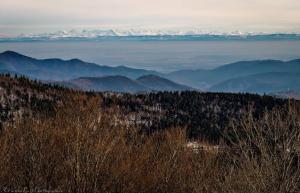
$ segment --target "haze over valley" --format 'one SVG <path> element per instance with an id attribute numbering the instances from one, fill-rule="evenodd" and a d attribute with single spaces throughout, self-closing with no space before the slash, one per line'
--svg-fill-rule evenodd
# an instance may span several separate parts
<path id="1" fill-rule="evenodd" d="M 272 94 L 291 91 L 300 92 L 300 59 L 287 61 L 271 60 L 242 61 L 224 65 L 211 70 L 200 69 L 196 70 L 182 70 L 166 73 L 150 70 L 132 68 L 124 66 L 110 67 L 87 62 L 77 59 L 64 60 L 55 58 L 51 59 L 37 59 L 11 51 L 0 53 L 0 72 L 21 75 L 34 79 L 50 82 L 75 89 L 79 89 L 87 91 L 103 91 L 126 92 L 133 93 L 140 92 L 163 91 L 177 91 L 192 90 L 218 92 L 245 92 L 263 94 Z"/>
<path id="2" fill-rule="evenodd" d="M 86 61 L 102 65 L 117 66 L 121 65 L 136 68 L 140 68 L 165 72 L 187 69 L 211 69 L 223 65 L 239 61 L 271 59 L 280 60 L 291 60 L 299 58 L 300 48 L 300 41 L 294 40 L 273 40 L 263 41 L 251 40 L 247 41 L 235 40 L 229 40 L 225 41 L 221 40 L 199 41 L 143 41 L 131 40 L 127 41 L 121 40 L 103 40 L 101 41 L 42 41 L 34 42 L 30 41 L 24 42 L 0 42 L 0 52 L 10 50 L 39 59 L 53 58 L 68 59 L 77 58 Z"/>

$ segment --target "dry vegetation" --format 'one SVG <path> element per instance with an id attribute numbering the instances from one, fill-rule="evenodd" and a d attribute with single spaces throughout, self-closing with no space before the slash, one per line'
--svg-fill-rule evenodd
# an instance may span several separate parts
<path id="1" fill-rule="evenodd" d="M 267 112 L 260 119 L 253 118 L 250 113 L 245 115 L 243 121 L 232 121 L 231 127 L 222 135 L 227 143 L 221 144 L 224 148 L 218 154 L 202 151 L 197 153 L 186 146 L 188 141 L 184 129 L 174 128 L 149 134 L 142 134 L 135 128 L 115 124 L 112 120 L 118 112 L 114 109 L 102 111 L 99 107 L 101 103 L 100 97 L 89 97 L 88 101 L 85 95 L 73 94 L 66 104 L 57 106 L 56 113 L 50 115 L 34 115 L 28 118 L 21 119 L 14 123 L 7 123 L 0 135 L 0 190 L 6 192 L 19 190 L 35 192 L 43 190 L 69 193 L 120 192 L 200 192 L 206 193 L 213 192 L 243 193 L 272 192 L 300 192 L 300 165 L 299 161 L 300 145 L 300 116 L 299 109 L 290 107 L 286 110 L 280 109 Z"/>

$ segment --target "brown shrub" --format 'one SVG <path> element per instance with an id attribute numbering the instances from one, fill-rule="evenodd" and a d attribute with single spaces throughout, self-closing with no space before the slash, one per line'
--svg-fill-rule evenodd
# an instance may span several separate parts
<path id="1" fill-rule="evenodd" d="M 0 190 L 21 190 L 25 189 L 32 192 L 39 190 L 50 190 L 54 191 L 83 193 L 96 192 L 146 192 L 242 192 L 299 192 L 299 142 L 300 132 L 298 111 L 292 110 L 285 112 L 281 110 L 267 111 L 262 118 L 255 120 L 250 113 L 240 122 L 233 122 L 230 133 L 223 136 L 230 141 L 221 153 L 216 154 L 204 151 L 196 153 L 186 147 L 187 138 L 183 129 L 170 129 L 148 135 L 139 133 L 137 129 L 115 124 L 119 112 L 113 109 L 103 112 L 99 109 L 101 101 L 99 97 L 91 97 L 87 98 L 78 94 L 69 98 L 69 102 L 59 107 L 54 116 L 36 116 L 7 126 L 0 135 Z"/>
<path id="2" fill-rule="evenodd" d="M 99 110 L 100 99 L 96 97 L 88 100 L 87 104 L 79 96 L 69 100 L 67 107 L 60 107 L 55 116 L 45 118 L 39 117 L 23 120 L 6 128 L 0 138 L 0 147 L 1 153 L 0 166 L 1 170 L 0 177 L 0 186 L 8 190 L 25 189 L 30 191 L 41 190 L 60 190 L 64 192 L 184 192 L 196 192 L 209 188 L 209 184 L 214 181 L 212 173 L 217 171 L 212 163 L 215 158 L 208 158 L 203 155 L 196 155 L 193 151 L 189 151 L 185 148 L 186 140 L 185 131 L 174 129 L 148 135 L 139 134 L 136 129 L 114 125 L 113 121 L 117 111 L 103 112 Z"/>
<path id="3" fill-rule="evenodd" d="M 227 168 L 227 173 L 222 187 L 226 187 L 224 192 L 243 192 L 247 193 L 258 192 L 299 192 L 300 188 L 300 164 L 299 160 L 300 152 L 300 115 L 299 110 L 295 107 L 289 107 L 286 109 L 275 109 L 271 112 L 267 112 L 259 119 L 254 119 L 250 112 L 241 122 L 232 124 L 233 135 L 226 137 L 231 138 L 230 149 L 225 153 L 229 164 Z"/>

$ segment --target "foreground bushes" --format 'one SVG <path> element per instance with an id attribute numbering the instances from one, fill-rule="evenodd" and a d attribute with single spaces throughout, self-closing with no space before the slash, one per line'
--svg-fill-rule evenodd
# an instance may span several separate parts
<path id="1" fill-rule="evenodd" d="M 299 109 L 290 106 L 285 109 L 275 109 L 271 112 L 264 113 L 264 116 L 257 120 L 252 117 L 250 112 L 240 123 L 233 123 L 231 130 L 232 134 L 230 148 L 226 153 L 228 158 L 232 164 L 232 171 L 226 174 L 225 183 L 228 189 L 237 190 L 245 192 L 300 192 L 300 162 L 299 158 L 300 152 L 300 118 Z"/>
<path id="2" fill-rule="evenodd" d="M 300 138 L 299 112 L 294 109 L 268 112 L 258 120 L 254 119 L 249 112 L 241 122 L 233 122 L 227 133 L 223 133 L 225 143 L 220 145 L 222 150 L 218 153 L 201 151 L 196 152 L 186 147 L 187 139 L 183 130 L 179 129 L 171 129 L 148 135 L 140 134 L 136 128 L 130 128 L 118 123 L 117 112 L 113 109 L 102 113 L 99 107 L 101 102 L 98 97 L 86 100 L 79 95 L 71 98 L 69 103 L 58 108 L 55 116 L 36 116 L 7 126 L 0 135 L 0 189 L 5 191 L 26 190 L 34 192 L 40 190 L 86 193 L 91 192 L 242 192 L 300 192 L 299 145 Z"/>

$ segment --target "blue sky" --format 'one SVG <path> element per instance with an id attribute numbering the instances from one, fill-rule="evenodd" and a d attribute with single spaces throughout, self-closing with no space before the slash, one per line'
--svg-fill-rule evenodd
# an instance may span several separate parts
<path id="1" fill-rule="evenodd" d="M 1 0 L 0 5 L 0 34 L 40 33 L 60 30 L 81 29 L 142 28 L 161 29 L 196 28 L 211 31 L 227 32 L 237 30 L 259 32 L 300 32 L 300 0 L 150 0 L 49 0 Z"/>

